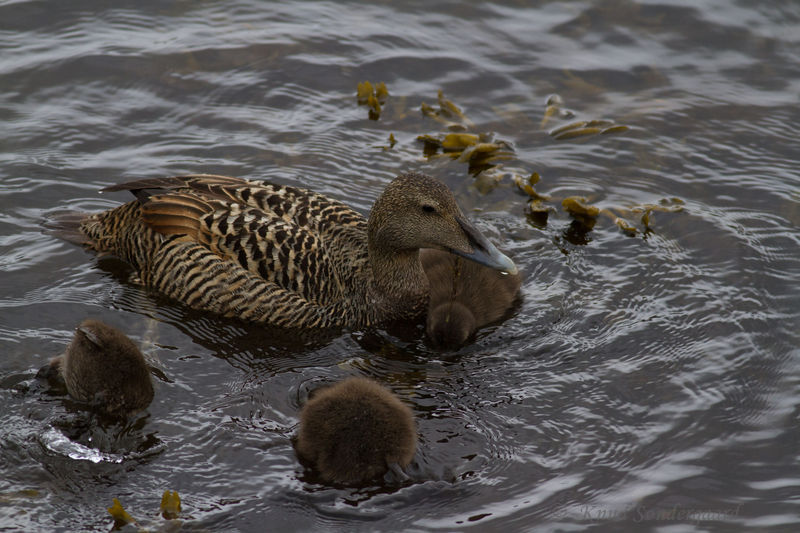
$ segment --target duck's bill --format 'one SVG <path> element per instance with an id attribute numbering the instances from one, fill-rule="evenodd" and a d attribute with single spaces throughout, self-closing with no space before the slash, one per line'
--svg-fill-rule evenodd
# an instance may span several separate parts
<path id="1" fill-rule="evenodd" d="M 462 229 L 466 234 L 472 248 L 472 252 L 466 252 L 454 249 L 450 250 L 452 253 L 493 269 L 513 275 L 518 274 L 518 269 L 514 262 L 507 256 L 501 252 L 492 244 L 470 223 L 464 219 L 459 218 L 458 222 Z"/>

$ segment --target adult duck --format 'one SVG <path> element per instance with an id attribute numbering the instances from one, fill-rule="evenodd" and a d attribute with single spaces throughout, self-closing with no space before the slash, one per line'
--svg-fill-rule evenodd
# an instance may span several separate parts
<path id="1" fill-rule="evenodd" d="M 367 219 L 344 204 L 307 189 L 216 175 L 193 175 L 141 180 L 108 187 L 104 191 L 130 190 L 138 199 L 113 209 L 84 217 L 77 222 L 80 241 L 97 251 L 114 254 L 134 266 L 142 283 L 191 307 L 253 322 L 292 328 L 345 327 L 358 328 L 388 321 L 416 319 L 425 313 L 429 292 L 428 280 L 419 259 L 419 248 L 441 249 L 498 270 L 516 272 L 516 265 L 498 250 L 465 218 L 451 192 L 442 182 L 420 173 L 404 173 L 390 182 L 374 204 Z M 63 234 L 76 230 L 66 222 L 61 228 Z"/>

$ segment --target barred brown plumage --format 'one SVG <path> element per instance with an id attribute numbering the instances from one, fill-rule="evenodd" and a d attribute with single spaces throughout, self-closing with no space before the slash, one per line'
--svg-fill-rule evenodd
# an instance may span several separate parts
<path id="1" fill-rule="evenodd" d="M 306 189 L 216 175 L 190 175 L 136 181 L 110 187 L 104 191 L 130 190 L 138 199 L 113 209 L 87 216 L 80 223 L 80 230 L 86 237 L 85 244 L 98 251 L 113 253 L 136 268 L 143 283 L 191 307 L 245 320 L 285 327 L 360 327 L 392 320 L 417 318 L 424 314 L 430 288 L 418 256 L 420 247 L 446 250 L 497 269 L 516 272 L 514 263 L 498 251 L 465 219 L 448 188 L 436 179 L 417 173 L 406 173 L 395 178 L 375 202 L 368 219 L 338 201 Z"/>

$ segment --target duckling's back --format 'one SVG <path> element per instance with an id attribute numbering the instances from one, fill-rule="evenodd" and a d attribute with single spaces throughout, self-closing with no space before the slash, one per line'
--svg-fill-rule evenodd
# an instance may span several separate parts
<path id="1" fill-rule="evenodd" d="M 143 356 L 137 346 L 120 331 L 97 320 L 87 319 L 80 324 L 60 363 L 60 367 L 67 389 L 71 396 L 82 402 L 91 403 L 106 413 L 117 415 L 123 415 L 141 410 L 147 407 L 152 400 L 154 393 L 149 371 Z"/>
<path id="2" fill-rule="evenodd" d="M 345 484 L 355 484 L 374 479 L 384 474 L 390 464 L 395 463 L 403 468 L 412 460 L 416 447 L 416 429 L 410 409 L 388 390 L 374 381 L 364 378 L 351 378 L 320 391 L 303 407 L 296 445 L 299 456 L 313 463 L 324 479 Z"/>
<path id="3" fill-rule="evenodd" d="M 420 258 L 429 280 L 430 294 L 426 328 L 429 337 L 434 344 L 443 347 L 456 347 L 462 344 L 479 328 L 502 319 L 511 308 L 520 288 L 521 278 L 519 274 L 506 274 L 440 250 L 424 249 L 420 251 Z"/>

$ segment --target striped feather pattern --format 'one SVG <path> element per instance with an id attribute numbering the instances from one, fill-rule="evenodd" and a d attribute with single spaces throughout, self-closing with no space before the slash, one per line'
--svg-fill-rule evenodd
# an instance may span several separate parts
<path id="1" fill-rule="evenodd" d="M 103 191 L 131 190 L 139 199 L 109 211 L 90 216 L 82 224 L 81 230 L 90 237 L 92 248 L 113 253 L 137 268 L 144 284 L 192 307 L 255 322 L 307 328 L 372 323 L 374 314 L 364 306 L 346 306 L 347 290 L 367 268 L 366 223 L 364 217 L 341 203 L 303 189 L 211 175 L 191 175 L 138 181 L 110 187 Z"/>

